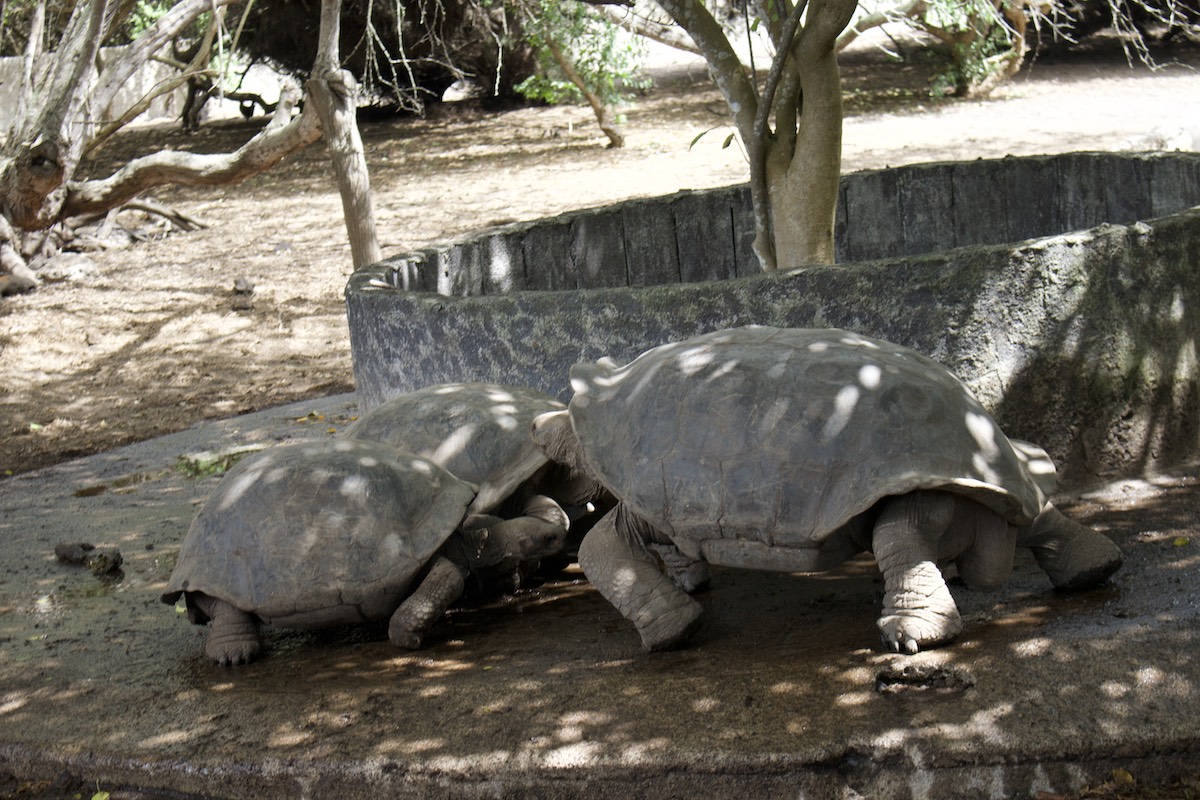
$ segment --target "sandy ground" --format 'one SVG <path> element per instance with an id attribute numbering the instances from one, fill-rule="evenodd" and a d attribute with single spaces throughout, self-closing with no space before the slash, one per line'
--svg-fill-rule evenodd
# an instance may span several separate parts
<path id="1" fill-rule="evenodd" d="M 209 228 L 90 254 L 95 270 L 0 302 L 0 477 L 186 428 L 203 419 L 225 417 L 288 402 L 353 390 L 342 290 L 351 267 L 338 200 L 323 147 L 312 146 L 275 170 L 239 185 L 214 189 L 163 189 L 155 199 L 210 222 Z M 678 63 L 657 70 L 657 86 L 625 108 L 627 147 L 607 151 L 586 107 L 538 108 L 489 113 L 470 108 L 444 107 L 426 119 L 364 122 L 363 129 L 385 255 L 397 254 L 492 225 L 637 197 L 743 182 L 748 172 L 739 145 L 722 147 L 730 132 L 722 102 L 700 61 Z M 918 52 L 899 62 L 862 48 L 843 58 L 848 118 L 845 126 L 844 171 L 924 161 L 1120 148 L 1161 128 L 1188 128 L 1200 139 L 1200 47 L 1192 45 L 1157 54 L 1161 69 L 1128 66 L 1119 47 L 1107 46 L 1034 60 L 1019 77 L 987 101 L 952 101 L 928 96 L 929 62 Z M 100 156 L 97 174 L 154 145 L 201 151 L 226 151 L 254 133 L 259 122 L 213 123 L 192 137 L 164 125 L 133 130 Z M 240 308 L 232 288 L 239 277 L 256 284 L 249 308 Z M 150 224 L 126 215 L 131 228 Z"/>

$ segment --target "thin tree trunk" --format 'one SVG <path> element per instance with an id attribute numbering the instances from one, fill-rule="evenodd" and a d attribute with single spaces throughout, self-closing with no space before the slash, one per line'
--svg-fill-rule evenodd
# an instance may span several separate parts
<path id="1" fill-rule="evenodd" d="M 323 126 L 341 199 L 355 269 L 359 269 L 382 259 L 373 210 L 368 167 L 356 117 L 357 84 L 349 72 L 340 69 L 338 52 L 341 0 L 322 0 L 320 43 L 312 77 L 306 86 Z"/>
<path id="2" fill-rule="evenodd" d="M 547 43 L 552 55 L 565 75 L 577 88 L 583 95 L 591 107 L 597 120 L 598 125 L 608 138 L 610 148 L 624 148 L 625 140 L 623 134 L 610 120 L 607 106 L 596 93 L 588 89 L 585 83 L 570 60 L 555 41 L 548 41 Z"/>
<path id="3" fill-rule="evenodd" d="M 37 62 L 42 54 L 46 0 L 39 0 L 34 9 L 30 24 L 29 38 L 23 58 L 21 80 L 13 122 L 25 119 L 33 102 L 34 89 L 38 66 Z"/>

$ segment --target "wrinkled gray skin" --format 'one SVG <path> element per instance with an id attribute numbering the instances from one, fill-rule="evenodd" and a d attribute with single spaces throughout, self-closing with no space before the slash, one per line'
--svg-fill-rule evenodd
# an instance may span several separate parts
<path id="1" fill-rule="evenodd" d="M 247 458 L 227 473 L 192 523 L 162 599 L 171 605 L 184 596 L 190 621 L 211 624 L 204 652 L 221 665 L 248 663 L 261 650 L 260 622 L 280 627 L 309 628 L 388 620 L 390 641 L 401 647 L 419 649 L 426 631 L 462 593 L 468 575 L 510 559 L 535 559 L 561 549 L 565 524 L 551 532 L 506 531 L 498 519 L 479 516 L 460 526 L 477 489 L 427 460 L 370 441 L 326 440 L 280 445 Z"/>
<path id="2" fill-rule="evenodd" d="M 469 524 L 482 525 L 486 519 L 490 530 L 514 537 L 566 535 L 570 522 L 584 514 L 586 510 L 570 501 L 582 491 L 573 485 L 574 475 L 549 459 L 532 443 L 531 422 L 541 414 L 565 408 L 564 404 L 547 394 L 530 388 L 491 383 L 444 383 L 397 395 L 362 415 L 344 434 L 348 438 L 381 443 L 427 458 L 461 479 L 479 486 L 479 492 L 468 509 Z M 519 587 L 522 573 L 532 565 L 514 562 L 495 565 L 490 574 L 503 578 L 504 588 L 510 590 Z"/>
<path id="3" fill-rule="evenodd" d="M 546 413 L 535 421 L 534 439 L 549 457 L 594 478 L 621 501 L 586 535 L 578 557 L 588 579 L 638 630 L 646 650 L 682 646 L 700 624 L 701 606 L 683 590 L 703 580 L 704 564 L 793 572 L 825 571 L 866 550 L 873 553 L 885 579 L 884 607 L 877 623 L 885 643 L 893 651 L 910 653 L 954 639 L 963 625 L 938 565 L 954 564 L 968 587 L 997 588 L 1010 574 L 1016 545 L 1028 547 L 1057 588 L 1087 588 L 1101 583 L 1122 564 L 1120 549 L 1104 535 L 1064 518 L 1046 499 L 1054 483 L 1054 466 L 1041 448 L 1008 439 L 957 378 L 935 362 L 908 349 L 844 331 L 783 329 L 753 326 L 714 333 L 655 348 L 623 367 L 606 360 L 574 366 L 569 410 Z"/>

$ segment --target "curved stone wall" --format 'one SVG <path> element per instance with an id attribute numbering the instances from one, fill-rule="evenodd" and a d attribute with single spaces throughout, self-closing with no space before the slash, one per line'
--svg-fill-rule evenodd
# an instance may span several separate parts
<path id="1" fill-rule="evenodd" d="M 744 186 L 630 202 L 487 232 L 454 245 L 383 261 L 353 275 L 346 292 L 357 389 L 364 409 L 404 391 L 447 380 L 492 380 L 534 386 L 566 398 L 570 364 L 606 355 L 625 360 L 653 345 L 724 327 L 754 323 L 801 327 L 843 327 L 901 343 L 931 355 L 959 375 L 995 414 L 1010 435 L 1037 441 L 1057 458 L 1066 483 L 1082 483 L 1097 475 L 1129 474 L 1192 457 L 1200 450 L 1200 378 L 1196 350 L 1200 291 L 1200 199 L 1200 154 L 1073 154 L 1061 156 L 922 165 L 852 174 L 844 177 L 838 214 L 838 266 L 760 274 L 749 250 L 753 227 Z"/>

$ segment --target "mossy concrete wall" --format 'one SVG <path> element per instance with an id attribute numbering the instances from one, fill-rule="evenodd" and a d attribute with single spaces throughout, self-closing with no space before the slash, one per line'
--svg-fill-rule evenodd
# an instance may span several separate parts
<path id="1" fill-rule="evenodd" d="M 570 364 L 606 355 L 625 360 L 654 345 L 715 329 L 753 323 L 798 327 L 841 327 L 895 341 L 930 355 L 959 375 L 995 414 L 1010 435 L 1039 442 L 1055 456 L 1067 484 L 1079 484 L 1100 475 L 1133 474 L 1200 455 L 1200 376 L 1196 348 L 1200 308 L 1200 208 L 1200 156 L 1193 154 L 1133 155 L 1073 154 L 1062 156 L 923 165 L 847 175 L 842 182 L 838 227 L 840 265 L 761 274 L 750 253 L 753 224 L 744 186 L 641 200 L 492 231 L 454 245 L 381 262 L 353 275 L 346 291 L 359 403 L 368 408 L 399 392 L 449 380 L 492 380 L 539 387 L 566 398 Z"/>

